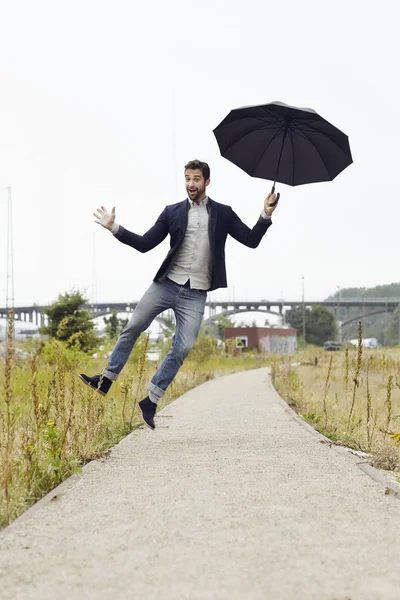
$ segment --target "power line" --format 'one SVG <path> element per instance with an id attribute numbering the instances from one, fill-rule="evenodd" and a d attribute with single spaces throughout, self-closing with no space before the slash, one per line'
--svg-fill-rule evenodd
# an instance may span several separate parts
<path id="1" fill-rule="evenodd" d="M 14 263 L 13 240 L 12 213 L 12 202 L 11 187 L 7 187 L 8 195 L 8 207 L 7 230 L 7 263 L 6 286 L 6 309 L 13 308 L 15 299 L 14 296 Z M 11 293 L 11 299 L 10 296 L 10 291 Z"/>

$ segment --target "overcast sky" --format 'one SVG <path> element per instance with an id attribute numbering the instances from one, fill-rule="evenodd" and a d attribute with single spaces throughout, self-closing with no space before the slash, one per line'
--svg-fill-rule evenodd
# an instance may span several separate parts
<path id="1" fill-rule="evenodd" d="M 271 183 L 250 177 L 221 156 L 212 130 L 232 108 L 278 100 L 297 106 L 311 107 L 349 136 L 354 163 L 332 182 L 298 187 L 278 186 L 282 198 L 273 218 L 273 224 L 257 250 L 251 250 L 230 239 L 227 244 L 228 289 L 213 292 L 210 299 L 300 298 L 303 275 L 307 299 L 322 299 L 340 287 L 371 286 L 399 281 L 399 157 L 398 10 L 395 1 L 331 1 L 201 0 L 139 2 L 112 0 L 0 1 L 0 305 L 5 305 L 7 185 L 12 187 L 14 232 L 15 305 L 53 302 L 59 294 L 76 287 L 87 292 L 88 298 L 106 302 L 138 300 L 150 283 L 168 249 L 168 240 L 144 256 L 117 241 L 109 232 L 94 223 L 93 212 L 99 205 L 116 206 L 117 221 L 135 233 L 143 233 L 153 224 L 165 205 L 185 199 L 183 164 L 196 157 L 211 164 L 210 197 L 231 206 L 249 226 L 254 226 Z"/>

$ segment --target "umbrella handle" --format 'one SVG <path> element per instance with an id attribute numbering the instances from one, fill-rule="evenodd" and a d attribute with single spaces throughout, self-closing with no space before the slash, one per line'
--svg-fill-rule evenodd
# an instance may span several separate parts
<path id="1" fill-rule="evenodd" d="M 277 193 L 277 195 L 276 200 L 269 206 L 276 206 L 280 198 L 280 193 Z M 274 194 L 275 192 L 275 183 L 272 187 L 271 192 L 271 194 Z"/>

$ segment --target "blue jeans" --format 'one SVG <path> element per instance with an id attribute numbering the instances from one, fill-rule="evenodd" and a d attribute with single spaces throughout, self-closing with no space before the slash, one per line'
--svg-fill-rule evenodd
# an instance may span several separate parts
<path id="1" fill-rule="evenodd" d="M 138 304 L 130 320 L 122 332 L 112 353 L 107 366 L 102 374 L 114 382 L 128 360 L 134 345 L 141 333 L 145 331 L 159 314 L 168 309 L 173 309 L 176 319 L 176 332 L 172 340 L 172 347 L 149 384 L 148 387 L 153 399 L 160 399 L 171 382 L 174 378 L 197 338 L 203 317 L 207 293 L 206 291 L 191 289 L 168 280 L 162 283 L 153 282 Z"/>

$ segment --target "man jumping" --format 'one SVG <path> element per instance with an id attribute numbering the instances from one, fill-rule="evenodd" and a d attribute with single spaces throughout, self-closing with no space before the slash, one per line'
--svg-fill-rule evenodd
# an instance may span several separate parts
<path id="1" fill-rule="evenodd" d="M 264 202 L 264 207 L 258 220 L 252 229 L 246 226 L 229 206 L 216 202 L 207 196 L 206 190 L 210 182 L 210 169 L 207 163 L 194 159 L 185 165 L 185 184 L 188 196 L 184 201 L 166 206 L 154 225 L 142 236 L 131 232 L 115 222 L 115 206 L 109 213 L 103 205 L 94 214 L 96 222 L 112 232 L 118 240 L 141 252 L 146 252 L 154 248 L 170 234 L 170 249 L 152 283 L 136 307 L 130 320 L 122 332 L 110 357 L 108 364 L 101 374 L 90 377 L 84 374 L 79 375 L 84 382 L 99 393 L 105 396 L 125 365 L 140 334 L 146 330 L 157 316 L 165 310 L 173 309 L 176 319 L 176 331 L 172 341 L 172 347 L 148 385 L 149 395 L 139 403 L 145 423 L 153 429 L 157 404 L 174 378 L 197 339 L 203 317 L 207 292 L 227 286 L 225 258 L 225 243 L 228 235 L 250 248 L 256 248 L 272 222 L 271 217 L 275 207 L 276 194 L 269 194 Z"/>

